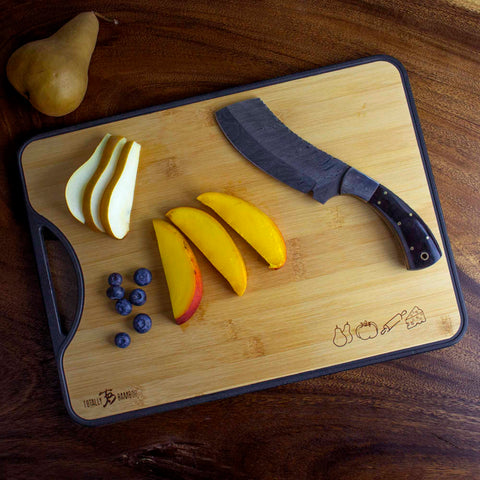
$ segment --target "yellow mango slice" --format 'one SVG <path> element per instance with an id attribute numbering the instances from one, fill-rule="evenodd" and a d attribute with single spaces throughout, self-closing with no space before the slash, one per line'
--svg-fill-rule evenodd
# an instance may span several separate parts
<path id="1" fill-rule="evenodd" d="M 275 269 L 281 268 L 285 263 L 287 256 L 286 245 L 281 232 L 271 218 L 254 205 L 242 199 L 228 194 L 217 192 L 206 192 L 197 197 L 199 201 L 212 209 L 230 226 L 252 246 L 267 262 L 270 268 Z"/>
<path id="2" fill-rule="evenodd" d="M 212 264 L 226 279 L 230 284 L 235 292 L 240 296 L 245 292 L 247 281 L 247 274 L 245 264 L 242 256 L 231 237 L 222 225 L 214 218 L 206 212 L 202 210 L 190 207 L 178 207 L 167 212 L 166 216 L 190 239 Z"/>
<path id="3" fill-rule="evenodd" d="M 172 307 L 175 320 L 177 324 L 181 324 L 187 321 L 196 311 L 201 301 L 203 290 L 202 277 L 194 254 L 190 246 L 182 234 L 172 225 L 164 220 L 154 219 L 153 224 L 164 271 L 166 278 Z"/>

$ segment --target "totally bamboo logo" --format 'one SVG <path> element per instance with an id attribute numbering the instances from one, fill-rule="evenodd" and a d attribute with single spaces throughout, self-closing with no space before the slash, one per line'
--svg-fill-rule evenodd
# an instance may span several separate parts
<path id="1" fill-rule="evenodd" d="M 136 388 L 132 388 L 124 390 L 119 391 L 115 391 L 112 389 L 106 388 L 106 389 L 98 393 L 98 396 L 93 396 L 89 398 L 82 400 L 82 403 L 85 408 L 93 408 L 100 407 L 105 408 L 109 407 L 117 402 L 121 402 L 129 400 L 139 400 L 143 399 L 143 395 L 141 390 Z"/>

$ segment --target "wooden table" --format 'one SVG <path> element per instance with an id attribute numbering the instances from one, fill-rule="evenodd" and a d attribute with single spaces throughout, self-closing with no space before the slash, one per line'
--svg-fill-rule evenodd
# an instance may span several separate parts
<path id="1" fill-rule="evenodd" d="M 119 20 L 119 25 L 102 22 L 90 69 L 89 86 L 85 100 L 76 111 L 62 118 L 47 117 L 33 110 L 2 77 L 0 101 L 1 108 L 0 263 L 2 267 L 0 305 L 0 346 L 3 382 L 0 398 L 0 478 L 237 479 L 349 479 L 394 478 L 433 479 L 480 478 L 480 369 L 478 365 L 480 297 L 479 239 L 480 227 L 477 211 L 480 206 L 478 157 L 480 150 L 480 60 L 480 6 L 471 0 L 397 2 L 383 1 L 310 1 L 218 2 L 202 1 L 122 2 L 117 6 L 91 1 L 58 2 L 51 0 L 0 3 L 2 39 L 0 53 L 3 66 L 14 49 L 28 41 L 47 36 L 81 10 L 96 10 Z M 376 54 L 396 56 L 408 71 L 469 315 L 469 330 L 458 344 L 446 349 L 99 428 L 87 428 L 74 423 L 68 418 L 61 398 L 57 373 L 43 306 L 15 160 L 16 150 L 22 141 L 36 133 L 178 99 Z M 52 265 L 60 279 L 68 265 L 59 250 L 52 247 Z M 68 283 L 64 284 L 59 300 L 68 311 Z"/>

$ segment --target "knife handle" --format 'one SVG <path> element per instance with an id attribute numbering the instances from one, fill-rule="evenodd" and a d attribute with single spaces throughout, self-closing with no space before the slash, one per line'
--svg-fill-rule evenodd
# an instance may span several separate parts
<path id="1" fill-rule="evenodd" d="M 431 266 L 441 258 L 442 254 L 438 243 L 428 227 L 415 211 L 396 195 L 388 189 L 355 169 L 350 168 L 344 177 L 341 187 L 341 193 L 356 196 L 373 206 L 396 235 L 401 245 L 405 258 L 407 269 L 418 270 Z"/>
<path id="2" fill-rule="evenodd" d="M 382 185 L 379 185 L 368 202 L 379 212 L 396 234 L 402 246 L 406 261 L 407 269 L 416 270 L 425 268 L 434 264 L 441 258 L 442 254 L 439 246 L 431 231 L 422 219 L 402 200 L 392 192 Z"/>

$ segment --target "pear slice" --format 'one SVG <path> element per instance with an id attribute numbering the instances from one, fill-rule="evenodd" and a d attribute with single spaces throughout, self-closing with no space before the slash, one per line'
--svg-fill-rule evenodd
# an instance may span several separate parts
<path id="1" fill-rule="evenodd" d="M 83 200 L 86 186 L 89 181 L 97 169 L 101 159 L 108 140 L 111 136 L 108 132 L 103 138 L 89 159 L 78 168 L 71 176 L 67 183 L 65 191 L 65 197 L 68 209 L 73 216 L 81 223 L 85 223 L 85 216 L 83 212 Z"/>
<path id="2" fill-rule="evenodd" d="M 244 294 L 247 284 L 247 274 L 245 264 L 241 254 L 230 235 L 218 221 L 205 211 L 196 208 L 188 207 L 178 207 L 172 209 L 165 214 L 198 248 L 210 262 L 227 280 L 237 295 L 241 296 Z"/>
<path id="3" fill-rule="evenodd" d="M 114 174 L 104 191 L 100 205 L 100 220 L 107 234 L 118 239 L 123 239 L 128 232 L 130 225 L 130 219 L 132 207 L 141 147 L 139 144 L 133 141 L 129 141 L 124 145 L 119 157 Z"/>
<path id="4" fill-rule="evenodd" d="M 100 203 L 106 188 L 113 176 L 115 172 L 118 160 L 122 149 L 126 142 L 125 137 L 111 136 L 108 141 L 103 152 L 100 162 L 94 174 L 86 185 L 83 200 L 83 212 L 85 216 L 85 224 L 95 231 L 106 232 L 101 220 L 100 215 Z"/>
<path id="5" fill-rule="evenodd" d="M 251 245 L 266 261 L 271 269 L 279 269 L 285 264 L 287 253 L 284 239 L 280 231 L 271 218 L 256 206 L 242 199 L 228 194 L 217 192 L 206 192 L 197 197 L 199 201 L 211 208 L 231 227 Z"/>

